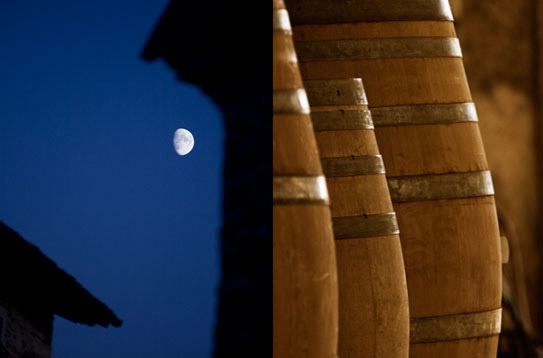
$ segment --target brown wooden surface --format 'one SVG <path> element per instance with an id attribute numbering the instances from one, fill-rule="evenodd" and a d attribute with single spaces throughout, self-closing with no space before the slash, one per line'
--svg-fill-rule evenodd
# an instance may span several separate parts
<path id="1" fill-rule="evenodd" d="M 332 211 L 332 215 L 337 217 L 348 216 L 354 216 L 362 214 L 375 214 L 389 212 L 393 211 L 392 205 L 389 200 L 383 200 L 383 198 L 389 197 L 388 189 L 384 174 L 377 175 L 370 175 L 351 177 L 346 177 L 328 178 L 327 181 L 329 189 L 329 194 L 332 199 L 330 205 Z"/>
<path id="2" fill-rule="evenodd" d="M 317 147 L 309 115 L 303 114 L 291 114 L 287 115 L 281 114 L 274 114 L 273 119 L 273 169 L 274 175 L 301 175 L 322 174 Z"/>
<path id="3" fill-rule="evenodd" d="M 311 41 L 315 40 L 319 41 L 328 40 L 346 39 L 367 38 L 382 38 L 387 37 L 391 38 L 406 37 L 457 37 L 453 23 L 446 21 L 428 21 L 424 22 L 418 21 L 401 21 L 398 22 L 349 23 L 326 25 L 304 25 L 296 26 L 296 32 L 292 34 L 295 41 Z"/>
<path id="4" fill-rule="evenodd" d="M 442 342 L 419 344 L 412 345 L 410 349 L 410 356 L 423 357 L 453 358 L 462 357 L 496 357 L 498 341 L 499 336 L 490 336 L 492 337 L 487 337 L 472 339 Z"/>
<path id="5" fill-rule="evenodd" d="M 493 310 L 501 306 L 501 280 L 496 279 L 496 273 L 501 271 L 500 243 L 493 239 L 499 236 L 493 196 L 461 199 L 400 203 L 394 204 L 399 223 L 404 257 L 408 279 L 408 289 L 410 300 L 410 313 L 412 317 L 423 317 Z"/>
<path id="6" fill-rule="evenodd" d="M 383 148 L 382 153 L 388 175 L 393 176 L 448 173 L 453 172 L 464 172 L 486 170 L 488 167 L 477 123 L 457 123 L 453 124 L 413 125 L 379 127 L 375 130 L 379 146 Z"/>
<path id="7" fill-rule="evenodd" d="M 463 64 L 461 58 L 413 58 L 395 59 L 381 59 L 334 61 L 300 63 L 300 68 L 304 79 L 318 78 L 323 79 L 328 78 L 363 77 L 370 107 L 412 104 L 471 102 L 471 97 L 464 72 Z"/>
<path id="8" fill-rule="evenodd" d="M 408 332 L 409 328 L 408 315 L 407 293 L 405 289 L 405 272 L 402 266 L 402 257 L 397 234 L 390 236 L 355 239 L 336 240 L 336 246 L 338 262 L 338 278 L 340 290 L 340 325 L 338 351 L 340 357 L 383 357 L 398 358 L 407 357 L 409 344 Z"/>
<path id="9" fill-rule="evenodd" d="M 315 134 L 318 144 L 318 149 L 321 156 L 325 158 L 328 157 L 336 157 L 368 155 L 380 154 L 377 145 L 375 134 L 373 130 L 352 130 L 350 131 L 338 131 L 316 132 Z"/>
<path id="10" fill-rule="evenodd" d="M 308 204 L 296 205 L 274 204 L 273 221 L 273 357 L 278 358 L 332 358 L 337 356 L 338 307 L 337 270 L 329 206 L 321 204 Z M 322 172 L 310 118 L 307 114 L 274 114 L 273 145 L 273 166 L 274 176 L 302 176 L 323 174 Z M 302 87 L 290 35 L 274 32 L 273 51 L 273 90 L 298 89 Z M 282 1 L 274 0 L 274 9 L 283 7 Z"/>
<path id="11" fill-rule="evenodd" d="M 339 334 L 338 353 L 340 357 L 382 357 L 399 358 L 408 356 L 409 338 L 409 319 L 406 280 L 400 244 L 398 235 L 336 240 L 339 292 Z M 386 213 L 393 211 L 385 175 L 380 174 L 327 178 L 332 217 L 359 216 Z M 315 132 L 321 158 L 332 158 L 380 154 L 373 129 L 364 130 L 337 130 Z M 364 104 L 359 106 L 313 106 L 311 110 L 317 112 L 368 109 Z"/>
<path id="12" fill-rule="evenodd" d="M 323 205 L 275 205 L 273 215 L 273 253 L 274 259 L 273 274 L 274 354 L 275 358 L 295 358 L 299 357 L 310 358 L 331 358 L 336 356 L 338 317 L 337 276 L 334 244 L 332 239 L 333 235 L 330 222 L 330 215 L 328 207 Z"/>
<path id="13" fill-rule="evenodd" d="M 501 307 L 501 270 L 498 229 L 493 196 L 476 198 L 424 201 L 394 204 L 398 217 L 408 283 L 410 313 L 412 317 L 426 317 L 491 310 Z M 361 77 L 364 82 L 370 107 L 423 104 L 471 102 L 471 96 L 464 71 L 462 59 L 454 57 L 391 58 L 360 60 L 310 61 L 305 63 L 302 57 L 300 67 L 304 81 L 313 78 Z M 436 124 L 377 128 L 377 138 L 388 175 L 413 175 L 475 171 L 488 169 L 477 124 L 460 123 L 451 125 Z M 407 23 L 390 22 L 377 25 L 325 25 L 320 32 L 308 26 L 297 26 L 293 30 L 300 41 L 363 38 L 397 37 Z M 489 339 L 466 339 L 448 342 L 417 344 L 410 348 L 410 357 L 496 357 L 497 337 Z M 427 21 L 419 25 L 407 24 L 405 31 L 416 36 L 427 36 L 435 30 L 435 36 L 451 36 L 452 31 L 445 35 L 444 29 L 453 27 L 444 23 Z M 287 1 L 288 5 L 295 5 L 296 1 Z"/>
<path id="14" fill-rule="evenodd" d="M 302 88 L 301 80 L 297 62 L 295 60 L 295 56 L 292 50 L 285 51 L 285 49 L 293 49 L 293 41 L 291 35 L 279 33 L 274 33 L 273 40 L 273 52 L 274 56 L 273 67 L 273 89 L 293 89 Z"/>
<path id="15" fill-rule="evenodd" d="M 285 9 L 285 5 L 283 0 L 273 0 L 273 9 Z"/>

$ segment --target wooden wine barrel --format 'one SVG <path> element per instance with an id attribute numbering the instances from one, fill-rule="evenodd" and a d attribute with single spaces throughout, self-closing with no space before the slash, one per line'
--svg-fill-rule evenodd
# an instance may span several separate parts
<path id="1" fill-rule="evenodd" d="M 406 280 L 396 218 L 388 190 L 382 158 L 378 149 L 371 117 L 361 79 L 342 79 L 338 80 L 314 80 L 304 81 L 311 108 L 311 116 L 324 173 L 327 179 L 335 240 L 339 290 L 339 326 L 338 349 L 339 357 L 356 357 L 407 358 L 409 350 L 409 317 Z"/>
<path id="2" fill-rule="evenodd" d="M 448 3 L 442 0 L 370 0 L 360 1 L 288 0 L 303 80 L 363 77 L 372 113 L 378 143 L 387 171 L 388 183 L 399 225 L 409 293 L 411 357 L 495 357 L 501 317 L 501 283 L 500 244 L 491 179 L 479 131 L 476 114 L 464 71 L 461 52 Z"/>
<path id="3" fill-rule="evenodd" d="M 273 237 L 273 356 L 277 358 L 332 358 L 337 356 L 338 304 L 337 270 L 328 195 L 325 179 L 323 175 L 309 113 L 309 105 L 302 84 L 294 51 L 288 15 L 282 2 L 274 0 L 273 69 Z"/>

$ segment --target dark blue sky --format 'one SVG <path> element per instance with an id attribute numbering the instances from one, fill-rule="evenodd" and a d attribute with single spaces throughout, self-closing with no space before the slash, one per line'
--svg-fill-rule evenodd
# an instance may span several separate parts
<path id="1" fill-rule="evenodd" d="M 219 243 L 223 134 L 219 110 L 196 88 L 176 81 L 173 73 L 163 62 L 145 63 L 140 57 L 140 52 L 168 1 L 35 1 L 5 2 L 0 12 L 0 42 L 2 46 L 0 67 L 0 219 L 38 247 L 112 309 L 125 322 L 121 328 L 86 327 L 55 316 L 53 339 L 53 358 L 164 357 L 207 357 L 211 356 L 219 274 Z M 185 157 L 177 156 L 172 147 L 172 134 L 179 127 L 188 128 L 194 135 L 196 143 L 193 151 Z"/>

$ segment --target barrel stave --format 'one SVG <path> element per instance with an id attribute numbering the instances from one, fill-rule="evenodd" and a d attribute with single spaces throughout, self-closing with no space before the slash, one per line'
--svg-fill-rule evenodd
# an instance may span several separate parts
<path id="1" fill-rule="evenodd" d="M 277 358 L 330 358 L 337 357 L 338 311 L 337 270 L 332 226 L 327 193 L 310 117 L 306 94 L 303 89 L 286 13 L 282 1 L 274 0 L 273 67 L 273 191 L 274 198 L 273 218 L 273 356 Z"/>
<path id="2" fill-rule="evenodd" d="M 295 89 L 302 88 L 302 84 L 296 55 L 294 51 L 284 51 L 284 49 L 293 48 L 293 41 L 291 35 L 283 33 L 275 33 L 273 37 L 273 54 L 274 59 L 273 64 L 273 89 Z"/>
<path id="3" fill-rule="evenodd" d="M 296 31 L 292 33 L 294 41 L 315 41 L 338 40 L 365 38 L 390 38 L 413 37 L 456 37 L 456 32 L 453 23 L 448 21 L 428 21 L 424 22 L 416 21 L 391 21 L 389 22 L 380 22 L 366 23 L 360 22 L 333 24 L 313 25 L 304 25 L 296 26 Z"/>
<path id="4" fill-rule="evenodd" d="M 469 357 L 497 357 L 498 335 L 494 336 L 451 341 L 416 344 L 410 346 L 410 355 L 417 357 L 433 357 L 446 358 Z"/>
<path id="5" fill-rule="evenodd" d="M 364 75 L 365 87 L 367 92 L 368 100 L 372 107 L 413 104 L 452 103 L 459 103 L 472 101 L 464 71 L 462 59 L 458 58 L 439 58 L 376 59 L 368 60 L 348 60 L 320 62 L 300 62 L 300 69 L 304 79 L 318 78 L 322 79 L 358 76 Z"/>
<path id="6" fill-rule="evenodd" d="M 336 240 L 336 248 L 338 260 L 338 281 L 340 289 L 340 304 L 350 309 L 340 309 L 340 330 L 338 346 L 341 357 L 364 357 L 368 356 L 398 358 L 407 356 L 408 341 L 406 333 L 408 329 L 406 298 L 406 290 L 394 289 L 404 287 L 405 283 L 405 273 L 401 265 L 390 264 L 402 262 L 402 256 L 399 248 L 397 235 L 357 239 Z"/>
<path id="7" fill-rule="evenodd" d="M 381 199 L 389 196 L 388 188 L 384 174 L 379 174 L 375 175 L 370 175 L 330 178 L 327 179 L 329 194 L 331 198 L 335 198 L 330 202 L 330 207 L 333 217 L 337 217 L 352 216 L 364 214 L 368 215 L 373 214 L 392 212 L 393 210 L 391 202 Z"/>
<path id="8" fill-rule="evenodd" d="M 317 115 L 313 117 L 316 138 L 329 190 L 331 209 L 336 245 L 339 293 L 339 329 L 338 354 L 343 357 L 375 356 L 380 357 L 408 357 L 408 308 L 405 275 L 396 219 L 392 208 L 382 161 L 375 137 L 371 115 L 367 109 L 365 93 L 361 92 L 362 86 L 359 80 L 335 80 L 305 82 L 312 112 Z M 353 93 L 358 93 L 358 98 L 351 98 Z"/>
<path id="9" fill-rule="evenodd" d="M 373 155 L 380 154 L 377 148 L 377 143 L 374 131 L 372 130 L 353 130 L 349 131 L 339 131 L 317 132 L 315 134 L 317 140 L 319 152 L 322 157 L 330 157 L 334 155 L 339 157 L 343 157 L 352 155 L 356 156 L 365 155 Z"/>
<path id="10" fill-rule="evenodd" d="M 273 117 L 274 122 L 273 129 L 273 170 L 274 174 L 289 175 L 294 175 L 302 173 L 309 175 L 314 175 L 321 174 L 322 172 L 318 151 L 309 115 L 304 114 L 277 115 L 276 113 Z"/>
<path id="11" fill-rule="evenodd" d="M 413 320 L 426 317 L 484 312 L 501 306 L 501 271 L 498 229 L 492 190 L 470 190 L 446 183 L 451 188 L 462 189 L 456 193 L 430 187 L 444 178 L 430 177 L 427 183 L 402 178 L 457 174 L 461 180 L 472 175 L 486 174 L 487 165 L 477 123 L 466 112 L 464 118 L 451 116 L 450 107 L 448 112 L 416 119 L 415 123 L 375 124 L 377 139 L 389 177 L 396 183 L 412 183 L 420 188 L 429 188 L 439 197 L 393 195 L 394 207 L 397 214 L 408 281 L 410 314 Z M 354 2 L 344 0 L 335 2 L 331 11 L 322 0 L 288 0 L 288 5 L 299 10 L 293 14 L 294 31 L 303 80 L 328 78 L 363 77 L 371 110 L 379 111 L 401 106 L 463 105 L 472 102 L 460 51 L 447 51 L 429 44 L 448 43 L 455 34 L 452 19 L 446 16 L 447 1 L 424 1 L 412 0 L 401 2 L 395 0 Z M 452 341 L 411 343 L 410 357 L 496 357 L 497 332 L 492 332 L 489 337 L 473 338 L 467 336 Z M 358 50 L 351 47 L 363 42 L 367 48 Z M 389 51 L 392 43 L 402 51 Z M 488 184 L 486 180 L 474 178 L 476 183 Z M 371 8 L 363 14 L 359 6 Z M 380 48 L 374 41 L 384 41 Z M 416 44 L 422 44 L 416 53 Z"/>
<path id="12" fill-rule="evenodd" d="M 273 326 L 274 344 L 274 357 L 282 358 L 287 357 L 326 358 L 335 357 L 337 346 L 337 273 L 335 256 L 332 255 L 335 251 L 328 207 L 324 205 L 275 205 L 273 212 L 273 246 L 274 264 L 273 282 L 274 322 Z"/>
<path id="13" fill-rule="evenodd" d="M 495 241 L 498 230 L 495 212 L 495 205 L 493 196 L 484 197 L 399 203 L 394 204 L 401 233 L 402 247 L 408 280 L 408 290 L 410 297 L 410 317 L 423 317 L 492 310 L 501 306 L 501 288 L 500 281 L 495 279 L 495 272 L 501 270 L 501 251 Z"/>
<path id="14" fill-rule="evenodd" d="M 383 159 L 387 166 L 387 175 L 393 176 L 432 174 L 478 171 L 488 169 L 485 152 L 477 123 L 456 123 L 452 124 L 404 125 L 395 126 L 377 127 L 375 131 L 378 143 L 383 150 Z"/>

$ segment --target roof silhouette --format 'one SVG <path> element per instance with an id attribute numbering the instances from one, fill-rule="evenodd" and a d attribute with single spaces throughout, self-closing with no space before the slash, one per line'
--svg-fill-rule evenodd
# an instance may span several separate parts
<path id="1" fill-rule="evenodd" d="M 2 279 L 0 281 L 0 296 L 12 302 L 21 308 L 28 308 L 36 311 L 40 310 L 55 314 L 73 322 L 93 326 L 97 324 L 104 327 L 111 325 L 118 327 L 123 323 L 107 306 L 96 298 L 70 275 L 61 269 L 50 259 L 41 252 L 39 248 L 23 239 L 19 234 L 0 221 L 0 271 Z"/>

